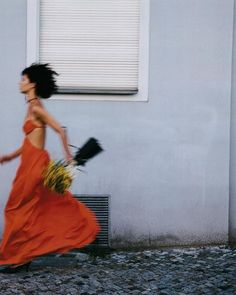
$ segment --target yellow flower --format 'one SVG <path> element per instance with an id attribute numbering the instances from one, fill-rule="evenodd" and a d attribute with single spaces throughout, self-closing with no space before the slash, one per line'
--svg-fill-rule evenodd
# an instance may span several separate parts
<path id="1" fill-rule="evenodd" d="M 58 193 L 63 194 L 68 189 L 69 189 L 72 183 L 73 177 L 72 171 L 69 168 L 63 161 L 55 161 L 51 160 L 48 165 L 43 172 L 43 182 L 44 186 Z"/>

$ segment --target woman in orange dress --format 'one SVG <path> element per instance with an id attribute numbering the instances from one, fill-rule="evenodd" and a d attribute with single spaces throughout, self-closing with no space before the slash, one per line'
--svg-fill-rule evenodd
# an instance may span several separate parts
<path id="1" fill-rule="evenodd" d="M 101 228 L 95 215 L 90 209 L 73 197 L 72 193 L 68 191 L 62 196 L 57 193 L 50 190 L 43 186 L 42 175 L 43 171 L 50 161 L 49 153 L 44 149 L 45 143 L 46 129 L 47 125 L 56 131 L 60 137 L 66 160 L 71 161 L 73 157 L 69 149 L 66 135 L 64 130 L 60 125 L 46 110 L 41 99 L 48 98 L 54 93 L 57 88 L 55 81 L 56 72 L 51 69 L 48 64 L 33 64 L 22 71 L 22 78 L 20 84 L 20 90 L 25 96 L 28 108 L 23 127 L 25 136 L 21 147 L 11 154 L 0 156 L 0 163 L 2 164 L 15 158 L 20 156 L 20 164 L 12 184 L 12 188 L 6 205 L 4 211 L 4 228 L 2 240 L 0 246 L 0 265 L 9 265 L 0 271 L 10 273 L 28 268 L 33 258 L 49 253 L 64 253 L 76 248 L 81 248 L 89 244 L 94 241 Z"/>

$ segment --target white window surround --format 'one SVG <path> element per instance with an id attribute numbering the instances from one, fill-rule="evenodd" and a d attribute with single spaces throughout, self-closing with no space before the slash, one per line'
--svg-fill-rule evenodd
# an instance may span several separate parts
<path id="1" fill-rule="evenodd" d="M 149 16 L 150 0 L 140 0 L 141 9 L 140 20 L 140 32 L 139 67 L 139 90 L 137 94 L 124 95 L 114 94 L 116 95 L 102 94 L 56 94 L 51 97 L 51 99 L 60 100 L 100 100 L 108 101 L 106 100 L 115 101 L 129 101 L 136 102 L 134 101 L 147 102 L 148 100 L 148 84 L 149 76 L 148 78 L 149 68 Z M 27 0 L 27 40 L 26 65 L 28 66 L 32 63 L 38 61 L 39 37 L 39 0 Z"/>

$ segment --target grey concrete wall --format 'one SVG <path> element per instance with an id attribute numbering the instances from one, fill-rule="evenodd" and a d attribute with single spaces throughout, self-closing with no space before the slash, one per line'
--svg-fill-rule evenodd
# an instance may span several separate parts
<path id="1" fill-rule="evenodd" d="M 232 85 L 231 108 L 231 130 L 230 135 L 231 133 L 230 156 L 230 192 L 229 197 L 230 195 L 229 206 L 229 241 L 236 244 L 236 180 L 236 125 L 236 115 L 235 117 L 236 109 L 236 54 L 235 50 L 236 46 L 236 5 L 234 5 L 234 23 L 233 28 L 234 26 L 233 34 L 232 67 Z"/>
<path id="2" fill-rule="evenodd" d="M 73 193 L 100 194 L 111 194 L 111 223 L 112 245 L 116 247 L 138 245 L 147 246 L 226 242 L 228 238 L 229 196 L 230 104 L 233 13 L 233 0 L 222 1 L 218 0 L 151 0 L 150 36 L 150 65 L 149 102 L 85 101 L 45 101 L 45 105 L 58 121 L 67 126 L 71 143 L 80 146 L 90 135 L 99 138 L 107 151 L 86 165 L 86 174 L 80 173 L 72 188 Z M 6 35 L 5 26 L 9 32 L 3 44 L 5 51 L 1 64 L 7 76 L 6 86 L 0 86 L 0 100 L 4 110 L 1 122 L 4 130 L 1 135 L 1 151 L 5 151 L 17 145 L 20 139 L 21 122 L 25 109 L 22 96 L 17 93 L 18 70 L 24 64 L 25 52 L 25 27 L 26 20 L 25 1 L 0 1 L 0 10 L 3 15 L 0 19 L 0 35 Z M 0 178 L 5 180 L 1 186 L 1 206 L 5 203 L 16 164 L 16 162 L 0 168 Z M 48 130 L 47 147 L 53 157 L 60 157 L 62 150 L 56 134 Z M 19 18 L 9 18 L 3 8 L 10 14 L 20 14 Z M 13 116 L 8 115 L 12 108 L 16 110 Z M 16 38 L 8 38 L 10 33 Z"/>
<path id="3" fill-rule="evenodd" d="M 3 154 L 10 152 L 18 148 L 21 143 L 23 134 L 21 128 L 26 106 L 24 102 L 24 97 L 19 92 L 19 87 L 18 82 L 20 78 L 20 74 L 26 63 L 26 0 L 4 0 L 0 2 L 0 105 L 0 124 L 1 128 L 0 137 L 0 153 Z M 2 228 L 4 218 L 3 215 L 3 209 L 7 199 L 11 186 L 12 181 L 19 161 L 16 160 L 8 164 L 0 165 L 0 218 L 1 226 Z"/>

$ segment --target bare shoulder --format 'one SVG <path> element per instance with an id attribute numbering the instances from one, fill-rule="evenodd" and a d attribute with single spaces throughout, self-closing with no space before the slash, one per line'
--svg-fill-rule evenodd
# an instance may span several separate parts
<path id="1" fill-rule="evenodd" d="M 36 114 L 39 113 L 37 114 L 44 113 L 46 111 L 44 105 L 39 101 L 35 101 L 30 107 L 32 113 Z"/>
<path id="2" fill-rule="evenodd" d="M 47 116 L 47 112 L 45 108 L 41 102 L 37 101 L 35 101 L 30 107 L 30 112 L 32 115 L 32 116 L 36 122 L 41 123 L 45 123 L 45 116 Z"/>

